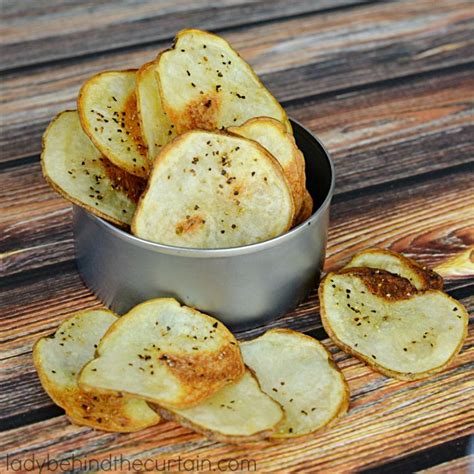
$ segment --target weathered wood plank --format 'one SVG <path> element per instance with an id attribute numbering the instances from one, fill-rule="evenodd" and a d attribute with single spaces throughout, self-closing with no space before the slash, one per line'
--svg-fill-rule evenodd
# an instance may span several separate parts
<path id="1" fill-rule="evenodd" d="M 414 2 L 404 0 L 396 5 L 382 3 L 359 8 L 350 12 L 342 11 L 327 15 L 317 15 L 249 28 L 225 35 L 254 67 L 277 97 L 286 103 L 316 94 L 328 93 L 343 88 L 366 85 L 376 80 L 381 81 L 466 63 L 473 58 L 473 40 L 470 30 L 474 21 L 474 15 L 469 5 L 461 0 L 433 3 L 429 0 Z M 0 161 L 5 162 L 39 153 L 41 135 L 50 119 L 62 109 L 75 107 L 75 100 L 80 86 L 86 78 L 100 70 L 135 67 L 151 59 L 163 44 L 134 51 L 75 60 L 65 65 L 59 64 L 6 75 L 2 85 L 2 97 L 4 113 L 8 117 L 0 141 Z"/>
<path id="2" fill-rule="evenodd" d="M 467 474 L 472 471 L 474 464 L 474 455 L 471 454 L 455 460 L 446 462 L 433 467 L 429 468 L 419 471 L 419 474 L 449 474 L 458 473 Z"/>
<path id="3" fill-rule="evenodd" d="M 395 188 L 370 190 L 366 193 L 333 204 L 326 270 L 337 268 L 359 249 L 377 245 L 401 251 L 426 263 L 432 265 L 474 245 L 474 233 L 471 226 L 474 221 L 474 211 L 468 199 L 472 194 L 469 185 L 473 177 L 464 172 L 453 172 L 448 175 L 438 176 L 422 182 L 402 182 Z M 32 399 L 44 404 L 46 399 L 41 397 L 38 386 L 31 386 L 32 368 L 27 369 L 29 353 L 36 338 L 51 332 L 68 313 L 97 306 L 98 302 L 84 286 L 77 273 L 73 261 L 68 261 L 11 276 L 2 290 L 8 306 L 0 322 L 2 330 L 3 358 L 7 360 L 5 384 L 0 391 L 0 400 L 8 405 L 6 413 L 18 410 L 22 412 L 36 406 Z M 314 292 L 308 301 L 296 310 L 272 325 L 277 326 L 286 326 L 305 331 L 317 330 L 320 326 L 316 296 Z M 15 396 L 15 381 L 24 372 L 26 377 L 20 401 Z M 263 328 L 258 328 L 239 334 L 245 338 L 258 334 Z M 453 289 L 466 283 L 462 280 L 454 280 Z M 25 386 L 30 386 L 33 391 L 30 399 Z"/>
<path id="4" fill-rule="evenodd" d="M 469 71 L 463 71 L 437 75 L 429 79 L 407 80 L 390 87 L 380 88 L 375 85 L 359 94 L 328 97 L 289 110 L 290 114 L 316 132 L 328 148 L 334 160 L 337 174 L 337 194 L 466 163 L 471 162 L 474 149 L 471 138 L 473 131 L 474 100 L 468 99 L 471 87 Z M 3 270 L 6 275 L 73 258 L 73 249 L 69 205 L 53 193 L 42 178 L 38 162 L 7 169 L 0 177 L 1 224 L 3 232 L 0 241 Z"/>
<path id="5" fill-rule="evenodd" d="M 469 184 L 473 177 L 473 170 L 467 171 L 461 167 L 452 174 L 440 176 L 436 179 L 422 181 L 416 178 L 406 181 L 400 186 L 380 186 L 371 194 L 354 194 L 352 199 L 334 203 L 332 207 L 333 220 L 329 232 L 329 247 L 331 251 L 327 263 L 329 268 L 338 261 L 345 260 L 358 249 L 370 246 L 390 246 L 393 250 L 407 253 L 411 257 L 435 266 L 440 262 L 472 247 L 474 243 L 474 209 L 472 205 L 473 191 Z M 451 182 L 444 185 L 445 179 Z"/>
<path id="6" fill-rule="evenodd" d="M 256 459 L 258 472 L 317 472 L 329 469 L 347 472 L 373 466 L 388 458 L 393 459 L 469 434 L 473 427 L 473 418 L 468 409 L 474 390 L 468 378 L 473 375 L 474 336 L 471 332 L 463 351 L 450 369 L 427 380 L 409 383 L 392 380 L 375 373 L 356 360 L 339 352 L 329 340 L 323 341 L 333 354 L 348 380 L 352 395 L 350 413 L 328 430 L 304 440 L 287 441 L 283 444 L 248 447 L 236 447 L 211 442 L 175 424 L 167 422 L 133 435 L 110 434 L 73 426 L 62 416 L 4 433 L 0 439 L 9 454 L 25 459 L 34 452 L 38 459 L 44 458 L 48 452 L 51 458 L 66 459 L 73 454 L 77 457 L 86 456 L 102 459 L 110 455 L 122 455 L 130 459 L 152 458 L 163 461 L 180 455 L 184 458 L 205 457 L 215 462 L 225 457 Z"/>
<path id="7" fill-rule="evenodd" d="M 301 106 L 288 107 L 289 114 L 316 133 L 328 149 L 336 165 L 337 179 L 337 192 L 346 192 L 362 186 L 368 186 L 473 161 L 474 146 L 471 139 L 474 134 L 474 87 L 471 70 L 457 72 L 437 73 L 430 77 L 402 79 L 388 86 L 380 87 L 375 85 L 362 91 L 317 99 Z"/>
<path id="8" fill-rule="evenodd" d="M 218 29 L 241 26 L 306 13 L 322 11 L 365 3 L 360 0 L 294 0 L 290 2 L 283 0 L 266 1 L 262 0 L 221 0 L 217 2 L 199 0 L 191 2 L 184 0 L 149 0 L 137 2 L 131 0 L 109 1 L 95 2 L 75 2 L 67 4 L 61 1 L 12 2 L 9 6 L 2 6 L 2 62 L 0 70 L 106 51 L 148 43 L 170 40 L 179 29 L 192 27 L 206 29 Z"/>

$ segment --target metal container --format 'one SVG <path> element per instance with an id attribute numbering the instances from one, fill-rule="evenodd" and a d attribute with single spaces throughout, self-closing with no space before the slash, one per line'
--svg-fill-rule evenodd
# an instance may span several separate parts
<path id="1" fill-rule="evenodd" d="M 74 233 L 78 268 L 86 284 L 106 306 L 121 314 L 144 300 L 164 296 L 174 297 L 184 304 L 194 307 L 219 319 L 234 329 L 248 328 L 275 319 L 296 307 L 318 283 L 324 262 L 329 220 L 329 207 L 334 187 L 334 168 L 326 150 L 316 137 L 298 123 L 292 121 L 296 141 L 305 156 L 308 189 L 314 200 L 314 213 L 309 219 L 285 234 L 264 242 L 235 248 L 215 249 L 196 249 L 176 247 L 154 243 L 137 238 L 78 207 L 74 207 Z"/>

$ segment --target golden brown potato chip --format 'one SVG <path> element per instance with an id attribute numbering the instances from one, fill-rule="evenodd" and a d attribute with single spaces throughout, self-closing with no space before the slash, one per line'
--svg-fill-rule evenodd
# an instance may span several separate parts
<path id="1" fill-rule="evenodd" d="M 452 360 L 459 351 L 467 332 L 468 315 L 465 309 L 460 303 L 439 290 L 428 290 L 411 295 L 403 295 L 408 281 L 404 278 L 391 274 L 389 283 L 390 293 L 378 295 L 374 295 L 374 285 L 368 285 L 367 276 L 355 270 L 348 269 L 340 273 L 329 273 L 322 282 L 319 289 L 322 322 L 326 331 L 337 345 L 343 350 L 358 357 L 376 370 L 388 376 L 403 380 L 413 380 L 427 377 L 444 369 Z M 399 282 L 401 289 L 397 289 L 397 278 Z"/>
<path id="2" fill-rule="evenodd" d="M 287 417 L 279 427 L 278 431 L 271 436 L 274 438 L 287 438 L 303 436 L 319 430 L 346 412 L 349 405 L 349 389 L 344 377 L 333 361 L 329 352 L 317 340 L 298 332 L 286 329 L 274 329 L 253 340 L 242 343 L 241 348 L 245 363 L 256 375 L 262 390 L 282 405 Z"/>
<path id="3" fill-rule="evenodd" d="M 244 376 L 238 381 L 224 387 L 209 398 L 194 407 L 182 409 L 164 409 L 157 406 L 153 407 L 166 419 L 173 420 L 185 426 L 203 434 L 210 439 L 231 443 L 246 443 L 268 437 L 275 431 L 284 419 L 284 413 L 280 405 L 262 391 L 257 381 L 250 371 L 246 370 Z"/>
<path id="4" fill-rule="evenodd" d="M 156 161 L 146 189 L 140 201 L 132 222 L 132 232 L 139 237 L 159 243 L 184 247 L 205 248 L 232 247 L 260 242 L 277 236 L 288 230 L 293 220 L 294 207 L 290 189 L 280 165 L 267 151 L 256 142 L 232 135 L 202 131 L 192 131 L 178 137 L 163 150 Z"/>
<path id="5" fill-rule="evenodd" d="M 162 53 L 157 60 L 157 71 L 163 105 L 168 115 L 177 128 L 178 133 L 196 129 L 214 130 L 242 124 L 251 118 L 258 116 L 272 117 L 282 122 L 290 133 L 291 126 L 284 110 L 278 102 L 265 87 L 248 64 L 231 47 L 228 42 L 216 35 L 195 29 L 187 29 L 179 33 L 172 48 Z"/>
<path id="6" fill-rule="evenodd" d="M 133 432 L 157 424 L 160 420 L 159 416 L 142 400 L 126 397 L 120 394 L 102 394 L 96 391 L 86 391 L 78 387 L 77 376 L 84 365 L 92 359 L 96 348 L 102 336 L 118 318 L 112 312 L 105 310 L 92 310 L 78 313 L 64 321 L 53 335 L 42 338 L 34 345 L 33 358 L 41 382 L 45 390 L 55 403 L 64 409 L 71 420 L 75 423 L 107 431 L 122 432 Z"/>
<path id="7" fill-rule="evenodd" d="M 299 214 L 303 205 L 306 191 L 305 165 L 304 158 L 301 152 L 297 147 L 293 136 L 287 133 L 283 124 L 277 120 L 269 117 L 256 117 L 237 127 L 229 127 L 228 131 L 243 137 L 256 141 L 271 153 L 278 161 L 282 167 L 291 189 L 295 206 L 295 215 Z"/>
<path id="8" fill-rule="evenodd" d="M 118 167 L 136 176 L 144 177 L 148 175 L 150 163 L 148 159 L 147 148 L 143 139 L 137 110 L 136 87 L 136 70 L 110 71 L 100 73 L 92 77 L 82 86 L 78 99 L 78 110 L 83 129 L 102 154 Z"/>
<path id="9" fill-rule="evenodd" d="M 102 339 L 97 350 L 97 358 L 87 364 L 82 370 L 79 380 L 81 387 L 101 390 L 105 393 L 118 391 L 153 402 L 165 407 L 181 408 L 195 405 L 212 395 L 225 385 L 238 379 L 244 374 L 244 367 L 238 345 L 232 333 L 220 322 L 191 308 L 179 304 L 176 300 L 169 298 L 162 298 L 145 302 L 135 307 L 122 317 L 110 328 Z"/>
<path id="10" fill-rule="evenodd" d="M 137 103 L 143 137 L 148 149 L 148 157 L 151 163 L 157 157 L 163 147 L 176 136 L 174 125 L 171 123 L 162 106 L 155 70 L 157 64 L 153 61 L 145 64 L 141 66 L 137 73 L 137 82 L 136 89 Z"/>
<path id="11" fill-rule="evenodd" d="M 453 279 L 474 277 L 474 244 L 471 247 L 452 256 L 441 262 L 435 267 L 435 271 L 443 277 Z"/>
<path id="12" fill-rule="evenodd" d="M 296 221 L 295 225 L 298 225 L 307 220 L 312 215 L 313 211 L 313 200 L 311 196 L 307 190 L 306 190 L 304 194 L 302 206 L 300 211 L 295 220 Z"/>
<path id="13" fill-rule="evenodd" d="M 350 261 L 346 264 L 345 268 L 366 267 L 382 269 L 403 277 L 408 279 L 418 290 L 437 289 L 443 289 L 443 280 L 441 276 L 430 269 L 413 260 L 406 257 L 401 254 L 384 249 L 373 248 L 361 251 L 354 255 Z"/>
<path id="14" fill-rule="evenodd" d="M 43 149 L 41 158 L 43 175 L 50 185 L 58 192 L 70 201 L 109 221 L 121 226 L 129 225 L 139 197 L 145 186 L 144 180 L 129 174 L 118 168 L 102 156 L 82 130 L 77 111 L 66 111 L 59 114 L 50 124 L 43 137 Z"/>

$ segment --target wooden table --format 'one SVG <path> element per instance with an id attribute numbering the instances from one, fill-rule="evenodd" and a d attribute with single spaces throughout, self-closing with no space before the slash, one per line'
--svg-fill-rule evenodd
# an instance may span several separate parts
<path id="1" fill-rule="evenodd" d="M 271 327 L 291 327 L 318 338 L 330 349 L 349 382 L 351 393 L 350 413 L 333 427 L 306 440 L 289 441 L 272 447 L 243 448 L 212 442 L 169 421 L 136 434 L 110 434 L 72 425 L 42 390 L 32 364 L 31 349 L 36 339 L 53 331 L 69 313 L 101 305 L 82 282 L 76 270 L 71 229 L 71 206 L 47 186 L 40 171 L 41 136 L 50 119 L 60 110 L 73 108 L 80 83 L 99 70 L 137 67 L 168 45 L 177 30 L 190 26 L 214 30 L 232 42 L 294 118 L 315 132 L 328 148 L 336 165 L 337 183 L 333 204 L 326 270 L 337 268 L 355 251 L 373 245 L 401 251 L 439 269 L 446 278 L 448 292 L 473 310 L 473 281 L 474 199 L 473 189 L 474 86 L 472 73 L 474 8 L 472 2 L 457 0 L 405 0 L 389 2 L 346 0 L 222 0 L 218 2 L 173 0 L 117 1 L 3 1 L 2 99 L 1 168 L 1 210 L 2 334 L 0 397 L 3 454 L 18 459 L 58 459 L 83 458 L 105 459 L 110 455 L 163 461 L 209 459 L 215 468 L 220 459 L 255 460 L 258 472 L 344 472 L 351 471 L 408 472 L 428 468 L 429 472 L 468 472 L 468 439 L 474 431 L 473 389 L 474 335 L 472 327 L 461 353 L 447 370 L 426 380 L 408 383 L 385 378 L 335 348 L 321 327 L 316 291 L 294 312 L 273 323 L 238 335 L 249 338 Z M 220 466 L 246 471 L 245 463 Z M 3 458 L 0 471 L 7 469 Z"/>

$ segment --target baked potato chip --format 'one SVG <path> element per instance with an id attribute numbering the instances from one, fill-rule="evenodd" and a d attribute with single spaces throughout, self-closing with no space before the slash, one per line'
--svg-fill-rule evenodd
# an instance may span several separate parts
<path id="1" fill-rule="evenodd" d="M 53 335 L 41 338 L 34 346 L 33 358 L 42 386 L 55 403 L 64 409 L 66 413 L 74 423 L 113 432 L 133 432 L 157 424 L 160 420 L 159 416 L 142 400 L 125 397 L 120 394 L 101 394 L 96 391 L 86 391 L 78 387 L 77 376 L 84 365 L 94 357 L 94 352 L 101 337 L 118 318 L 112 312 L 104 310 L 93 310 L 78 313 L 64 321 Z"/>
<path id="2" fill-rule="evenodd" d="M 312 197 L 306 189 L 305 191 L 302 206 L 299 213 L 296 218 L 295 226 L 300 224 L 307 220 L 312 215 L 313 211 L 313 201 Z"/>
<path id="3" fill-rule="evenodd" d="M 438 289 L 443 290 L 443 279 L 439 274 L 413 260 L 406 257 L 401 254 L 384 249 L 376 248 L 364 250 L 354 255 L 344 268 L 367 267 L 385 270 L 405 278 L 409 280 L 414 285 L 417 290 Z"/>
<path id="4" fill-rule="evenodd" d="M 155 74 L 155 70 L 156 66 L 155 62 L 150 62 L 141 66 L 137 73 L 136 93 L 138 110 L 143 138 L 148 150 L 148 157 L 150 162 L 154 160 L 164 146 L 176 136 L 174 125 L 170 121 L 162 106 L 158 85 Z"/>
<path id="5" fill-rule="evenodd" d="M 387 271 L 383 270 L 365 267 L 358 268 L 349 268 L 340 270 L 337 274 L 343 274 L 348 273 L 354 276 L 358 276 L 363 282 L 367 289 L 373 295 L 382 297 L 388 300 L 393 300 L 408 299 L 417 292 L 417 289 L 412 285 L 408 279 Z"/>
<path id="6" fill-rule="evenodd" d="M 195 405 L 212 395 L 225 385 L 238 379 L 244 374 L 244 367 L 238 345 L 232 333 L 220 322 L 195 310 L 179 304 L 176 300 L 169 298 L 162 298 L 145 302 L 135 307 L 122 317 L 110 328 L 102 339 L 97 350 L 97 358 L 87 364 L 80 374 L 79 383 L 83 388 L 101 390 L 105 393 L 118 391 L 168 407 L 181 408 Z"/>
<path id="7" fill-rule="evenodd" d="M 136 87 L 136 70 L 110 71 L 99 73 L 88 80 L 81 88 L 78 99 L 78 109 L 83 129 L 102 154 L 118 167 L 136 176 L 144 177 L 148 175 L 150 163 L 148 159 L 147 148 L 143 139 L 137 110 Z"/>
<path id="8" fill-rule="evenodd" d="M 175 421 L 182 425 L 203 434 L 210 439 L 231 443 L 239 443 L 253 441 L 268 437 L 275 431 L 284 418 L 284 413 L 280 405 L 262 391 L 257 381 L 250 371 L 246 370 L 244 376 L 238 381 L 226 386 L 200 404 L 190 408 L 180 409 L 164 409 L 158 406 L 154 407 L 163 418 Z"/>
<path id="9" fill-rule="evenodd" d="M 293 136 L 287 133 L 282 123 L 270 117 L 256 117 L 237 127 L 229 127 L 228 131 L 243 137 L 256 141 L 271 153 L 278 161 L 282 167 L 291 189 L 295 206 L 295 215 L 299 214 L 301 210 L 306 191 L 305 164 L 304 158 L 301 152 L 297 147 Z"/>
<path id="10" fill-rule="evenodd" d="M 294 214 L 294 207 L 290 189 L 280 165 L 268 152 L 256 142 L 220 132 L 192 131 L 178 137 L 165 147 L 155 162 L 146 190 L 141 198 L 132 222 L 132 232 L 139 237 L 164 244 L 198 248 L 217 248 L 239 246 L 267 240 L 283 233 L 290 228 Z"/>
<path id="11" fill-rule="evenodd" d="M 316 340 L 301 333 L 285 329 L 274 329 L 257 338 L 240 344 L 245 364 L 255 373 L 263 391 L 283 406 L 286 418 L 272 438 L 288 438 L 306 435 L 320 429 L 347 411 L 349 404 L 349 389 L 344 377 L 333 361 L 328 351 Z"/>
<path id="12" fill-rule="evenodd" d="M 439 263 L 435 268 L 436 273 L 440 274 L 442 277 L 451 279 L 466 278 L 470 278 L 474 277 L 474 245 L 473 245 Z"/>
<path id="13" fill-rule="evenodd" d="M 131 175 L 118 168 L 102 156 L 83 131 L 76 111 L 66 111 L 59 114 L 50 124 L 43 137 L 43 149 L 41 157 L 43 175 L 49 184 L 59 193 L 72 202 L 109 221 L 121 226 L 129 225 L 139 197 L 145 186 L 144 180 Z"/>
<path id="14" fill-rule="evenodd" d="M 278 102 L 264 86 L 252 69 L 224 39 L 208 32 L 194 29 L 187 29 L 179 33 L 172 48 L 160 54 L 157 61 L 157 73 L 164 108 L 179 133 L 195 129 L 215 130 L 241 124 L 256 116 L 269 116 L 281 121 L 291 134 L 291 126 L 284 110 Z"/>
<path id="15" fill-rule="evenodd" d="M 370 366 L 385 375 L 402 380 L 414 380 L 427 377 L 444 369 L 460 350 L 467 332 L 468 315 L 464 307 L 457 301 L 439 290 L 431 290 L 403 296 L 403 290 L 397 291 L 396 279 L 400 280 L 399 284 L 402 288 L 408 283 L 406 279 L 391 275 L 390 280 L 391 293 L 384 295 L 374 295 L 374 285 L 370 285 L 363 273 L 349 269 L 339 273 L 329 273 L 322 282 L 319 289 L 322 322 L 326 331 L 337 345 L 343 350 L 366 362 Z"/>

